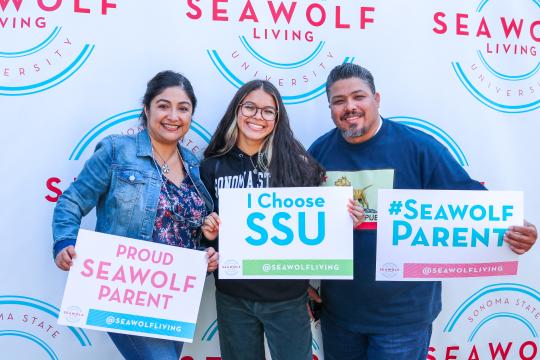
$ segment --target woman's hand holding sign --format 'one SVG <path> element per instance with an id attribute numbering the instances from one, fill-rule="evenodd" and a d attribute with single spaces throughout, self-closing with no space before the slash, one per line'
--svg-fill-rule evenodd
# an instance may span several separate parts
<path id="1" fill-rule="evenodd" d="M 213 212 L 206 217 L 202 226 L 201 229 L 206 239 L 210 240 L 214 240 L 217 238 L 219 230 L 219 225 L 221 221 L 217 213 Z M 214 248 L 210 247 L 206 249 L 207 254 L 208 262 L 207 272 L 212 272 L 216 270 L 219 264 L 219 254 Z"/>
<path id="2" fill-rule="evenodd" d="M 68 271 L 71 267 L 73 264 L 73 260 L 76 256 L 75 247 L 72 245 L 66 247 L 60 251 L 57 255 L 55 259 L 55 263 L 60 270 Z"/>
<path id="3" fill-rule="evenodd" d="M 213 212 L 207 216 L 206 217 L 203 224 L 201 228 L 204 235 L 206 239 L 210 240 L 214 240 L 217 238 L 219 230 L 219 226 L 221 222 L 219 215 L 215 212 Z"/>
<path id="4" fill-rule="evenodd" d="M 217 251 L 212 247 L 210 247 L 206 249 L 207 257 L 208 261 L 207 270 L 208 273 L 215 271 L 218 267 L 219 263 L 219 255 Z"/>

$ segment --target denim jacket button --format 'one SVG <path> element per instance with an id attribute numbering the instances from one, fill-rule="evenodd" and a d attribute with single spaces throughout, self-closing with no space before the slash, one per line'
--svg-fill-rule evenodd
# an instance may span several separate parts
<path id="1" fill-rule="evenodd" d="M 129 179 L 132 183 L 135 179 L 135 176 L 133 175 L 132 174 L 129 178 Z"/>

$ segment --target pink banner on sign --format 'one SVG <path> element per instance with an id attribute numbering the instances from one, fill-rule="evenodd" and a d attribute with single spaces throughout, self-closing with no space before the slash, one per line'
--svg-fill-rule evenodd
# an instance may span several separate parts
<path id="1" fill-rule="evenodd" d="M 516 275 L 518 268 L 518 261 L 511 261 L 507 262 L 477 263 L 453 264 L 418 263 L 404 263 L 404 278 L 452 278 L 475 277 L 497 276 L 504 275 Z"/>

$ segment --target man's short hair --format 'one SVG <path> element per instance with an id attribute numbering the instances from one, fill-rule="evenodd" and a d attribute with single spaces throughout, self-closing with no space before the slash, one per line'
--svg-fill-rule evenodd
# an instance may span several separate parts
<path id="1" fill-rule="evenodd" d="M 326 89 L 327 97 L 329 97 L 329 91 L 331 86 L 337 81 L 352 78 L 358 78 L 366 82 L 370 88 L 371 92 L 374 94 L 376 90 L 374 82 L 374 78 L 370 71 L 363 67 L 359 65 L 351 63 L 344 63 L 333 68 L 329 74 L 327 80 L 326 85 Z"/>

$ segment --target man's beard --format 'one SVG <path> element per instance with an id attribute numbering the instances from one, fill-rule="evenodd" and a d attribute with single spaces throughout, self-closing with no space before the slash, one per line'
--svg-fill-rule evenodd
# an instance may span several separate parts
<path id="1" fill-rule="evenodd" d="M 359 127 L 356 125 L 352 125 L 349 129 L 341 131 L 343 137 L 348 138 L 360 137 L 364 135 L 365 134 L 365 130 L 363 127 Z"/>
<path id="2" fill-rule="evenodd" d="M 357 124 L 353 123 L 345 130 L 341 130 L 343 138 L 351 138 L 360 137 L 364 135 L 365 133 L 365 128 L 364 126 L 360 126 Z M 348 118 L 353 117 L 364 117 L 365 113 L 361 111 L 354 110 L 354 111 L 349 112 L 342 117 L 343 122 L 347 122 Z"/>

